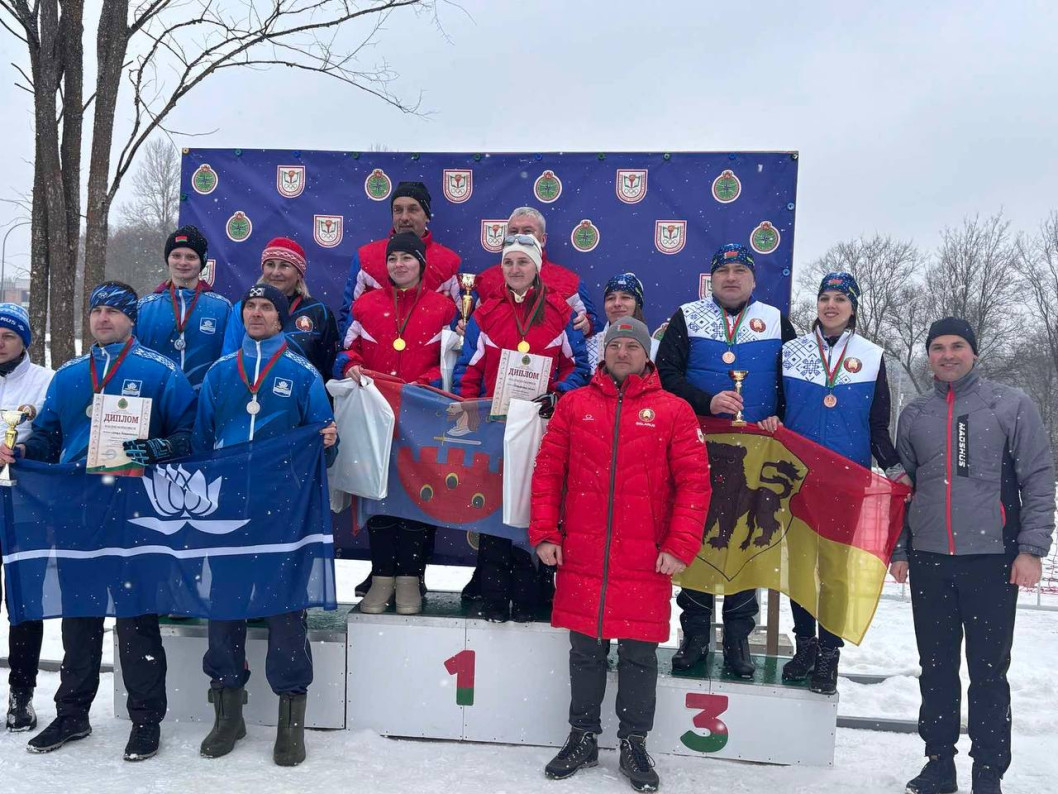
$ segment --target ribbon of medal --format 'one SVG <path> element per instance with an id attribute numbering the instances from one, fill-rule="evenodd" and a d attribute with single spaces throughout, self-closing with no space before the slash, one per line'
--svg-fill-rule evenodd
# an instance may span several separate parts
<path id="1" fill-rule="evenodd" d="M 736 355 L 732 348 L 737 340 L 737 336 L 745 316 L 746 308 L 744 307 L 739 313 L 735 319 L 733 325 L 727 320 L 729 316 L 726 310 L 721 307 L 722 314 L 724 325 L 725 334 L 729 349 L 722 356 L 722 360 L 728 364 L 734 363 L 736 359 Z"/>
<path id="2" fill-rule="evenodd" d="M 199 281 L 195 288 L 194 295 L 188 308 L 186 313 L 181 313 L 177 304 L 176 287 L 171 281 L 169 289 L 178 338 L 173 343 L 175 350 L 182 351 L 186 348 L 185 329 L 203 290 L 203 282 Z"/>
<path id="3" fill-rule="evenodd" d="M 262 410 L 257 398 L 257 394 L 270 370 L 287 349 L 287 345 L 285 341 L 266 364 L 255 381 L 251 385 L 244 366 L 243 349 L 239 350 L 237 357 L 237 365 L 239 376 L 250 392 L 251 398 L 245 409 L 251 416 L 255 416 Z"/>
<path id="4" fill-rule="evenodd" d="M 827 394 L 823 398 L 824 407 L 831 408 L 836 406 L 838 402 L 837 398 L 833 393 L 833 389 L 842 364 L 845 360 L 848 344 L 852 337 L 851 332 L 847 337 L 838 359 L 833 368 L 829 366 L 830 355 L 833 351 L 824 352 L 822 339 L 818 329 L 816 329 L 816 340 L 821 362 L 824 368 L 826 379 Z"/>
<path id="5" fill-rule="evenodd" d="M 108 369 L 101 382 L 97 374 L 94 356 L 90 355 L 89 360 L 93 394 L 101 393 L 117 372 L 135 341 L 133 337 L 130 336 L 118 356 L 113 366 Z M 85 411 L 87 417 L 92 417 L 93 404 L 90 402 Z"/>

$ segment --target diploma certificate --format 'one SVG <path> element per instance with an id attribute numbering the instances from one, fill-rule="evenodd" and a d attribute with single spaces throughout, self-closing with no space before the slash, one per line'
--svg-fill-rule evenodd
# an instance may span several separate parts
<path id="1" fill-rule="evenodd" d="M 553 358 L 505 349 L 501 353 L 490 416 L 502 418 L 506 416 L 511 399 L 519 399 L 529 401 L 546 394 Z"/>
<path id="2" fill-rule="evenodd" d="M 143 468 L 137 465 L 126 456 L 123 447 L 123 441 L 148 438 L 149 432 L 152 399 L 146 398 L 96 393 L 93 402 L 86 472 L 115 475 L 137 476 L 143 474 Z"/>

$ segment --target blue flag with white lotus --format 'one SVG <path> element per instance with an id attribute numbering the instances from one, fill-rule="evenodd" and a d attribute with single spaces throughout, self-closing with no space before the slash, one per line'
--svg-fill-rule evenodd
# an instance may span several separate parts
<path id="1" fill-rule="evenodd" d="M 146 614 L 173 614 L 220 619 L 259 618 L 313 607 L 336 608 L 332 532 L 322 440 L 317 426 L 299 428 L 280 437 L 227 448 L 164 465 L 148 467 L 142 477 L 117 477 L 86 474 L 83 463 L 54 465 L 21 460 L 10 469 L 16 485 L 1 489 L 0 535 L 6 579 L 6 602 L 12 622 L 55 617 L 131 617 Z"/>

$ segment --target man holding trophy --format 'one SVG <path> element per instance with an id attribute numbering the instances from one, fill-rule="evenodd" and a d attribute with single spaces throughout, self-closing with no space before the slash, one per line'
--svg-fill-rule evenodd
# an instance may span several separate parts
<path id="1" fill-rule="evenodd" d="M 190 450 L 190 434 L 194 421 L 195 394 L 186 377 L 170 360 L 141 345 L 131 332 L 137 317 L 137 295 L 131 287 L 119 282 L 106 282 L 93 289 L 90 298 L 90 327 L 95 343 L 87 354 L 65 363 L 53 376 L 30 436 L 13 447 L 0 444 L 0 463 L 12 463 L 18 457 L 63 464 L 86 460 L 91 444 L 100 449 L 99 438 L 112 436 L 93 409 L 98 396 L 123 396 L 129 407 L 140 404 L 151 437 L 124 443 L 112 441 L 101 449 L 115 466 L 151 463 L 188 454 Z M 160 724 L 166 712 L 166 661 L 156 614 L 118 619 L 116 627 L 123 677 L 128 694 L 128 711 L 133 724 L 124 757 L 131 762 L 150 758 L 159 750 Z M 56 719 L 28 743 L 30 752 L 49 752 L 92 733 L 88 715 L 99 684 L 105 610 L 109 597 L 105 587 L 99 595 L 99 617 L 62 618 L 64 657 L 56 696 Z"/>
<path id="2" fill-rule="evenodd" d="M 682 305 L 671 318 L 657 354 L 657 368 L 664 388 L 689 402 L 698 416 L 717 416 L 755 423 L 773 415 L 782 416 L 781 395 L 781 344 L 797 337 L 794 328 L 778 309 L 754 299 L 755 267 L 752 255 L 745 246 L 731 242 L 718 250 L 711 260 L 712 297 Z M 747 642 L 759 610 L 755 591 L 725 594 L 723 608 L 723 647 L 725 668 L 740 678 L 752 678 L 755 671 Z M 682 610 L 683 642 L 672 660 L 673 668 L 686 670 L 705 658 L 710 642 L 714 595 L 682 588 L 676 601 Z"/>
<path id="3" fill-rule="evenodd" d="M 0 306 L 0 407 L 6 428 L 4 443 L 9 448 L 29 437 L 32 431 L 31 422 L 43 404 L 46 391 L 54 374 L 51 370 L 30 362 L 28 350 L 32 337 L 28 314 L 21 305 L 3 302 Z M 37 718 L 32 705 L 43 635 L 43 621 L 26 621 L 9 628 L 9 701 L 6 722 L 8 732 L 28 731 L 36 728 Z M 0 486 L 11 487 L 14 483 L 10 467 L 6 464 L 0 478 Z"/>

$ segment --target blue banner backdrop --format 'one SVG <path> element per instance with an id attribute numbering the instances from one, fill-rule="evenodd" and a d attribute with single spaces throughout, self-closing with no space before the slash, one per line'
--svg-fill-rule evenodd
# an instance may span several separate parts
<path id="1" fill-rule="evenodd" d="M 577 272 L 588 284 L 593 300 L 601 304 L 603 286 L 612 274 L 633 270 L 644 282 L 647 320 L 652 329 L 664 322 L 681 303 L 708 295 L 709 259 L 723 243 L 739 242 L 752 248 L 757 264 L 757 298 L 787 311 L 790 298 L 798 160 L 795 152 L 745 153 L 414 153 L 277 150 L 189 149 L 182 160 L 180 221 L 196 225 L 209 238 L 210 277 L 219 291 L 234 300 L 260 275 L 260 252 L 273 236 L 291 236 L 305 247 L 309 264 L 307 278 L 311 290 L 337 313 L 352 254 L 360 245 L 386 236 L 390 229 L 390 197 L 398 181 L 424 181 L 433 196 L 431 230 L 438 241 L 461 254 L 464 272 L 478 273 L 497 262 L 508 213 L 517 206 L 534 206 L 546 215 L 549 258 Z"/>

